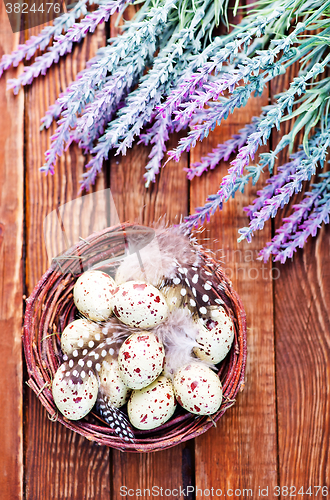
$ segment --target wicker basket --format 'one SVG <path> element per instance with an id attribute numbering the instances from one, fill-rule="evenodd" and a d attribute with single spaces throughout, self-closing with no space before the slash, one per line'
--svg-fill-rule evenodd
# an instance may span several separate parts
<path id="1" fill-rule="evenodd" d="M 23 341 L 29 379 L 28 384 L 35 393 L 49 414 L 50 419 L 60 422 L 70 429 L 97 443 L 121 450 L 136 452 L 149 452 L 168 448 L 204 433 L 215 423 L 234 402 L 239 389 L 243 389 L 246 358 L 246 324 L 245 313 L 239 297 L 224 274 L 220 266 L 209 256 L 205 254 L 214 269 L 215 276 L 226 283 L 222 298 L 229 305 L 235 328 L 235 339 L 230 352 L 220 365 L 218 373 L 223 387 L 223 399 L 220 409 L 212 417 L 192 415 L 179 406 L 170 420 L 161 426 L 151 431 L 135 431 L 135 443 L 125 442 L 115 435 L 112 429 L 93 412 L 80 421 L 70 421 L 58 412 L 52 397 L 51 382 L 60 363 L 61 356 L 60 347 L 60 334 L 68 323 L 75 319 L 77 312 L 74 304 L 72 291 L 77 277 L 85 270 L 100 263 L 108 271 L 116 257 L 122 255 L 125 249 L 125 231 L 139 231 L 140 226 L 129 224 L 121 224 L 93 234 L 70 249 L 58 260 L 54 259 L 53 264 L 43 276 L 28 299 L 25 316 Z"/>

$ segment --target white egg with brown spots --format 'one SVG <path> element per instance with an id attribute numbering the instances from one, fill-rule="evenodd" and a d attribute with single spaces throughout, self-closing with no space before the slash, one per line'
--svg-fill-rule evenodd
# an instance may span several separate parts
<path id="1" fill-rule="evenodd" d="M 148 386 L 140 390 L 133 391 L 129 400 L 127 408 L 130 421 L 135 428 L 143 430 L 150 430 L 160 426 L 171 418 L 176 408 L 176 403 L 173 386 L 170 380 L 164 376 L 161 376 Z"/>
<path id="2" fill-rule="evenodd" d="M 149 385 L 159 376 L 163 369 L 165 358 L 164 346 L 152 332 L 142 331 L 139 333 L 134 333 L 124 341 L 119 351 L 118 358 L 118 362 L 120 371 L 120 375 L 124 383 L 131 389 L 140 389 Z"/>
<path id="3" fill-rule="evenodd" d="M 117 287 L 113 297 L 113 311 L 117 318 L 126 325 L 139 328 L 151 328 L 159 324 L 167 318 L 169 310 L 165 298 L 161 292 L 151 284 L 133 281 L 129 281 Z"/>
<path id="4" fill-rule="evenodd" d="M 220 380 L 216 373 L 206 366 L 201 363 L 194 362 L 183 367 L 178 370 L 173 380 L 173 384 L 176 398 L 179 404 L 188 411 L 194 414 L 201 415 L 213 415 L 220 407 L 222 399 L 222 388 Z"/>
<path id="5" fill-rule="evenodd" d="M 81 419 L 89 413 L 95 404 L 98 392 L 98 382 L 95 374 L 91 371 L 86 374 L 84 378 L 76 377 L 76 384 L 72 381 L 70 369 L 68 363 L 63 363 L 58 369 L 54 377 L 52 385 L 52 390 L 54 402 L 61 413 L 67 418 L 71 420 L 77 420 Z"/>
<path id="6" fill-rule="evenodd" d="M 98 332 L 101 336 L 102 331 L 101 327 L 96 323 L 83 318 L 74 321 L 67 325 L 62 333 L 61 338 L 61 349 L 64 354 L 71 354 L 75 349 L 82 348 L 87 346 L 89 341 L 93 339 Z"/>
<path id="7" fill-rule="evenodd" d="M 110 276 L 103 272 L 95 270 L 90 270 L 81 275 L 75 284 L 73 291 L 74 302 L 77 308 L 83 315 L 92 320 L 97 321 L 103 321 L 109 318 L 112 312 L 112 299 L 114 291 L 116 287 L 115 281 Z"/>
<path id="8" fill-rule="evenodd" d="M 223 307 L 215 307 L 213 308 L 209 308 L 207 317 L 198 320 L 199 330 L 196 340 L 199 345 L 193 349 L 196 356 L 204 361 L 214 364 L 221 362 L 228 355 L 234 339 L 234 326 L 232 320 Z"/>
<path id="9" fill-rule="evenodd" d="M 125 404 L 128 401 L 131 391 L 124 383 L 121 377 L 118 362 L 118 361 L 114 359 L 112 360 L 107 360 L 103 361 L 101 369 L 99 373 L 100 384 L 99 389 L 99 393 L 107 397 L 107 401 L 115 408 L 119 408 Z"/>

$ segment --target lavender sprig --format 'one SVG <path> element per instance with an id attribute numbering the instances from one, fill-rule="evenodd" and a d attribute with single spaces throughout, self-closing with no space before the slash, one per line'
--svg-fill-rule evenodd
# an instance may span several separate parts
<path id="1" fill-rule="evenodd" d="M 273 238 L 260 253 L 258 259 L 266 262 L 272 254 L 275 256 L 274 261 L 285 262 L 287 258 L 292 258 L 293 254 L 298 248 L 302 248 L 310 235 L 315 236 L 322 223 L 329 223 L 330 203 L 330 176 L 328 172 L 319 176 L 324 179 L 317 184 L 313 184 L 311 192 L 307 192 L 300 204 L 294 206 L 294 211 L 290 217 L 284 219 L 285 223 L 275 232 L 277 233 Z"/>
<path id="2" fill-rule="evenodd" d="M 174 132 L 174 125 L 169 114 L 165 118 L 163 115 L 162 119 L 157 119 L 149 131 L 145 134 L 141 134 L 140 142 L 147 144 L 153 144 L 149 157 L 150 160 L 146 166 L 146 172 L 144 175 L 145 183 L 145 187 L 149 187 L 151 182 L 155 182 L 156 177 L 160 170 L 162 160 L 166 151 L 166 143 L 169 138 L 169 133 Z"/>
<path id="3" fill-rule="evenodd" d="M 76 128 L 72 133 L 73 138 L 86 153 L 90 152 L 93 147 L 93 143 L 104 131 L 108 123 L 116 113 L 121 102 L 136 80 L 136 76 L 132 70 L 127 72 L 124 68 L 110 76 L 106 84 L 100 90 L 96 92 L 94 100 L 88 105 L 80 117 L 77 119 Z"/>
<path id="4" fill-rule="evenodd" d="M 283 187 L 279 189 L 278 194 L 270 199 L 265 200 L 265 204 L 259 212 L 254 212 L 249 226 L 238 231 L 241 235 L 239 242 L 245 238 L 250 241 L 254 230 L 263 228 L 265 221 L 274 216 L 279 208 L 284 206 L 284 204 L 289 202 L 290 198 L 293 194 L 301 189 L 302 182 L 309 179 L 315 172 L 316 167 L 318 163 L 323 166 L 327 149 L 330 142 L 330 130 L 322 133 L 317 132 L 315 137 L 311 138 L 309 144 L 311 152 L 311 156 L 296 163 L 297 169 L 290 177 L 290 182 Z M 204 206 L 195 209 L 196 213 L 186 217 L 183 225 L 188 231 L 199 224 L 203 224 L 207 220 L 208 222 L 217 209 L 221 210 L 224 202 L 234 195 L 237 190 L 242 190 L 251 177 L 252 177 L 255 184 L 264 168 L 262 162 L 254 167 L 247 167 L 250 172 L 249 176 L 244 176 L 242 172 L 237 173 L 233 184 L 230 172 L 223 178 L 218 192 L 208 197 Z"/>
<path id="5" fill-rule="evenodd" d="M 240 73 L 233 69 L 230 72 L 222 73 L 218 78 L 204 83 L 200 88 L 196 90 L 194 95 L 189 96 L 189 100 L 182 102 L 179 110 L 178 108 L 173 111 L 174 118 L 177 122 L 184 123 L 191 119 L 194 113 L 198 110 L 203 109 L 206 104 L 211 100 L 216 101 L 220 95 L 223 95 L 224 91 L 228 89 L 231 93 L 241 79 Z"/>
<path id="6" fill-rule="evenodd" d="M 108 20 L 110 16 L 115 12 L 123 9 L 126 4 L 131 2 L 131 0 L 107 0 L 107 3 L 99 6 L 97 10 L 89 14 L 79 23 L 75 23 L 70 27 L 65 35 L 58 35 L 55 41 L 46 53 L 36 58 L 33 64 L 24 68 L 24 70 L 18 78 L 8 80 L 7 85 L 7 89 L 12 89 L 16 95 L 21 87 L 31 83 L 33 79 L 40 75 L 45 75 L 47 71 L 53 63 L 57 63 L 60 57 L 71 52 L 73 43 L 77 43 L 87 36 L 88 32 L 94 32 L 98 24 Z"/>
<path id="7" fill-rule="evenodd" d="M 222 187 L 222 184 L 226 182 L 225 176 L 218 192 L 209 196 L 208 197 L 204 206 L 196 208 L 194 214 L 187 216 L 182 224 L 183 229 L 188 233 L 192 230 L 192 228 L 203 224 L 205 220 L 209 222 L 211 217 L 215 213 L 217 209 L 221 210 L 224 202 L 228 200 L 230 196 L 226 196 Z M 260 165 L 247 167 L 248 174 L 237 177 L 230 195 L 234 197 L 237 191 L 243 192 L 246 185 L 251 179 L 254 185 L 258 180 L 263 170 Z"/>
<path id="8" fill-rule="evenodd" d="M 246 144 L 247 139 L 250 134 L 254 132 L 261 117 L 254 117 L 251 124 L 248 124 L 230 139 L 225 142 L 220 144 L 204 157 L 202 157 L 200 162 L 193 163 L 191 167 L 186 169 L 187 173 L 187 177 L 190 181 L 196 176 L 198 177 L 208 170 L 212 170 L 219 164 L 221 160 L 228 161 L 231 155 Z"/>
<path id="9" fill-rule="evenodd" d="M 86 3 L 98 3 L 97 0 L 92 1 L 90 0 L 79 0 L 69 11 L 54 19 L 53 25 L 44 27 L 39 35 L 31 37 L 26 43 L 18 45 L 18 48 L 8 55 L 3 55 L 0 64 L 0 77 L 2 76 L 3 72 L 12 66 L 17 67 L 20 61 L 26 59 L 28 62 L 38 49 L 43 50 L 47 47 L 53 37 L 56 37 L 63 33 L 67 32 L 69 28 L 73 25 L 74 21 L 82 15 L 85 16 L 87 13 Z"/>
<path id="10" fill-rule="evenodd" d="M 248 24 L 244 19 L 241 24 L 228 35 L 222 38 L 218 37 L 199 55 L 197 61 L 194 61 L 195 64 L 190 66 L 188 70 L 181 78 L 177 87 L 171 93 L 163 104 L 158 109 L 160 115 L 166 111 L 173 113 L 177 110 L 186 97 L 194 93 L 196 89 L 208 80 L 210 74 L 217 70 L 219 73 L 223 64 L 236 56 L 240 50 L 247 52 L 250 43 L 254 36 L 260 37 L 264 35 L 266 29 L 285 13 L 285 8 L 275 4 L 274 7 L 268 15 L 263 16 L 257 16 L 256 19 L 250 19 Z M 287 2 L 290 6 L 294 2 Z M 211 61 L 207 60 L 212 57 Z"/>
<path id="11" fill-rule="evenodd" d="M 57 100 L 53 105 L 49 106 L 48 110 L 46 112 L 44 117 L 42 117 L 41 121 L 40 130 L 41 132 L 44 128 L 48 129 L 51 125 L 53 121 L 53 120 L 57 120 L 60 116 L 62 111 L 62 106 Z"/>
<path id="12" fill-rule="evenodd" d="M 145 145 L 154 144 L 148 157 L 150 160 L 145 167 L 146 171 L 144 175 L 145 183 L 145 187 L 148 188 L 151 182 L 155 182 L 157 176 L 162 166 L 162 161 L 166 151 L 166 143 L 169 139 L 169 135 L 175 131 L 179 133 L 182 128 L 187 128 L 188 123 L 179 124 L 175 124 L 169 115 L 165 118 L 164 116 L 160 117 L 159 114 L 155 119 L 154 124 L 144 133 L 140 134 L 140 138 L 139 143 L 143 143 Z"/>
<path id="13" fill-rule="evenodd" d="M 285 247 L 275 258 L 275 260 L 280 260 L 283 264 L 287 258 L 291 258 L 293 254 L 298 248 L 302 248 L 309 236 L 316 236 L 317 230 L 321 227 L 322 223 L 329 224 L 330 202 L 330 195 L 328 194 L 323 200 L 319 202 L 318 206 L 314 209 L 309 218 L 309 219 L 304 222 L 301 227 L 300 230 L 295 233 L 295 237 Z"/>
<path id="14" fill-rule="evenodd" d="M 181 30 L 173 35 L 174 40 L 161 50 L 153 67 L 143 78 L 139 87 L 128 96 L 125 107 L 120 110 L 118 118 L 111 122 L 106 131 L 92 151 L 95 155 L 86 167 L 88 171 L 83 175 L 82 189 L 89 189 L 91 184 L 95 182 L 96 175 L 101 170 L 103 162 L 108 156 L 110 149 L 117 148 L 117 153 L 125 154 L 127 149 L 132 145 L 135 136 L 139 135 L 143 127 L 151 120 L 156 106 L 160 103 L 162 94 L 166 94 L 174 83 L 179 71 L 187 65 L 187 60 L 183 56 L 185 48 L 190 45 L 198 47 L 198 40 L 195 33 L 195 26 L 199 24 L 203 18 L 205 12 L 202 6 L 195 13 L 189 26 Z"/>
<path id="15" fill-rule="evenodd" d="M 75 127 L 77 120 L 77 114 L 82 112 L 87 104 L 94 99 L 95 90 L 102 87 L 106 81 L 107 75 L 117 68 L 121 61 L 133 54 L 139 49 L 147 58 L 150 47 L 150 42 L 155 42 L 156 38 L 160 33 L 163 27 L 169 13 L 175 4 L 177 0 L 167 0 L 165 4 L 157 9 L 151 9 L 149 17 L 136 25 L 132 25 L 131 29 L 116 39 L 115 43 L 99 50 L 97 55 L 91 63 L 88 68 L 79 73 L 77 80 L 70 85 L 65 93 L 58 98 L 57 102 L 61 107 L 62 118 L 58 122 L 58 127 L 51 139 L 52 141 L 50 149 L 45 153 L 46 161 L 44 165 L 40 170 L 46 173 L 53 173 L 57 156 L 60 156 L 63 152 L 65 143 L 69 144 L 75 137 L 69 132 Z M 141 50 L 141 42 L 144 41 L 144 51 Z"/>
<path id="16" fill-rule="evenodd" d="M 290 155 L 291 160 L 278 168 L 278 173 L 267 180 L 266 185 L 263 189 L 257 192 L 258 197 L 254 199 L 252 204 L 244 208 L 251 220 L 257 212 L 267 203 L 270 198 L 278 192 L 280 188 L 290 180 L 290 176 L 297 171 L 303 160 L 307 159 L 307 154 L 301 145 L 297 152 Z M 290 144 L 290 135 L 288 136 L 283 136 L 275 151 L 261 154 L 260 164 L 264 168 L 268 167 L 268 169 L 272 172 L 277 152 L 281 150 L 284 145 Z M 308 140 L 308 149 L 312 148 L 313 150 L 319 143 L 321 130 L 317 129 L 312 137 Z"/>
<path id="17" fill-rule="evenodd" d="M 280 228 L 276 230 L 276 234 L 271 242 L 267 243 L 266 247 L 260 251 L 258 259 L 261 260 L 261 257 L 266 262 L 272 253 L 274 255 L 280 253 L 286 241 L 289 239 L 290 235 L 295 233 L 299 225 L 308 215 L 312 209 L 319 194 L 308 192 L 301 203 L 293 206 L 293 213 L 288 217 L 283 219 L 284 223 Z"/>
<path id="18" fill-rule="evenodd" d="M 234 89 L 231 96 L 227 99 L 222 98 L 216 103 L 211 102 L 207 115 L 207 119 L 201 124 L 197 125 L 189 132 L 188 136 L 182 139 L 176 149 L 169 152 L 169 157 L 178 160 L 184 151 L 188 151 L 195 146 L 198 140 L 203 140 L 211 130 L 237 108 L 244 106 L 247 102 L 252 92 L 261 93 L 266 82 L 284 71 L 283 63 L 290 57 L 289 48 L 297 39 L 298 34 L 302 32 L 306 26 L 302 23 L 298 23 L 297 27 L 289 36 L 275 44 L 275 48 L 267 51 L 262 51 L 248 61 L 241 71 L 236 74 L 228 83 L 234 86 L 240 81 L 251 80 L 246 85 Z M 300 95 L 306 91 L 306 83 L 323 71 L 330 58 L 326 58 L 322 63 L 316 64 L 303 76 L 295 78 L 288 91 L 283 93 L 278 100 L 277 104 L 269 107 L 266 115 L 260 123 L 256 132 L 250 136 L 246 145 L 239 152 L 238 157 L 232 162 L 233 168 L 229 171 L 233 176 L 231 183 L 235 182 L 236 171 L 242 173 L 244 168 L 249 164 L 250 158 L 253 159 L 260 145 L 266 143 L 274 126 L 278 128 L 282 117 L 285 111 L 291 112 L 295 96 Z M 195 98 L 196 103 L 194 109 L 200 108 L 200 92 Z M 283 55 L 279 61 L 274 61 L 275 57 L 283 50 Z M 261 69 L 265 71 L 257 76 L 251 76 Z M 227 87 L 223 80 L 222 91 Z M 177 110 L 176 119 L 180 119 L 180 114 Z M 211 98 L 211 92 L 207 97 Z M 205 105 L 206 98 L 203 102 Z"/>
<path id="19" fill-rule="evenodd" d="M 241 235 L 238 241 L 246 239 L 250 242 L 254 231 L 262 229 L 266 221 L 271 217 L 275 217 L 277 211 L 290 201 L 290 199 L 294 193 L 298 193 L 301 189 L 303 182 L 310 179 L 312 175 L 314 175 L 318 164 L 323 167 L 330 141 L 330 129 L 320 134 L 318 144 L 310 148 L 310 154 L 307 158 L 302 160 L 296 171 L 289 177 L 290 181 L 280 188 L 278 189 L 277 194 L 270 199 L 266 201 L 264 205 L 259 212 L 255 212 L 249 226 L 238 230 Z"/>
<path id="20" fill-rule="evenodd" d="M 213 131 L 216 126 L 221 124 L 222 120 L 227 118 L 235 109 L 245 106 L 250 96 L 253 92 L 260 92 L 260 83 L 264 84 L 262 78 L 259 76 L 253 78 L 249 84 L 235 89 L 229 98 L 220 97 L 217 102 L 210 102 L 208 110 L 200 115 L 203 119 L 202 123 L 196 125 L 192 128 L 187 136 L 181 139 L 177 148 L 168 153 L 169 158 L 178 162 L 183 152 L 189 152 L 191 148 L 195 147 L 198 140 L 202 140 L 207 137 L 210 131 Z"/>
<path id="21" fill-rule="evenodd" d="M 41 129 L 49 127 L 53 121 L 58 119 L 62 112 L 73 104 L 75 108 L 76 101 L 80 101 L 79 109 L 84 110 L 85 105 L 93 101 L 95 88 L 101 90 L 107 80 L 106 76 L 108 72 L 115 72 L 118 67 L 120 75 L 114 76 L 114 82 L 117 76 L 121 80 L 122 72 L 121 61 L 127 62 L 132 58 L 137 66 L 133 68 L 135 73 L 142 71 L 145 65 L 149 63 L 150 56 L 156 49 L 156 44 L 157 38 L 164 28 L 165 22 L 164 9 L 168 15 L 168 9 L 166 5 L 157 9 L 152 9 L 148 14 L 154 16 L 149 20 L 148 15 L 143 19 L 142 7 L 139 12 L 143 21 L 136 21 L 129 23 L 130 27 L 125 33 L 112 40 L 112 45 L 99 49 L 95 57 L 94 57 L 86 63 L 86 68 L 78 74 L 76 81 L 67 88 L 65 92 L 61 93 L 54 105 L 50 106 L 45 115 L 41 120 Z M 107 102 L 111 94 L 110 82 L 105 91 L 108 95 L 104 98 Z M 131 80 L 131 68 L 128 64 L 126 79 Z M 85 128 L 83 124 L 84 118 L 80 122 L 80 127 Z M 104 107 L 102 103 L 98 103 L 99 109 Z M 175 5 L 175 2 L 168 2 L 168 5 L 172 4 Z M 101 93 L 98 93 L 98 98 L 102 98 Z M 77 120 L 73 119 L 73 125 Z M 62 151 L 59 147 L 59 155 Z M 86 116 L 86 121 L 90 118 Z M 113 113 L 109 112 L 109 116 Z M 69 129 L 72 127 L 68 125 Z"/>
<path id="22" fill-rule="evenodd" d="M 231 191 L 231 186 L 235 181 L 237 175 L 242 175 L 243 170 L 249 163 L 251 157 L 252 161 L 258 149 L 261 144 L 266 144 L 272 130 L 275 126 L 279 130 L 282 117 L 286 110 L 290 115 L 294 102 L 295 95 L 299 96 L 306 91 L 306 85 L 309 80 L 314 78 L 318 75 L 323 72 L 330 58 L 328 55 L 322 63 L 316 64 L 304 75 L 295 78 L 291 84 L 289 90 L 281 94 L 276 104 L 267 107 L 267 112 L 264 119 L 259 122 L 256 132 L 250 135 L 246 145 L 241 148 L 236 158 L 231 164 L 232 166 L 229 170 L 229 177 L 227 187 L 228 194 Z M 282 148 L 287 143 L 284 139 Z"/>
<path id="23" fill-rule="evenodd" d="M 129 91 L 137 82 L 143 71 L 145 66 L 150 60 L 156 48 L 155 40 L 150 40 L 146 51 L 142 54 L 140 49 L 134 52 L 130 57 L 126 57 L 123 64 L 119 64 L 116 71 L 109 77 L 107 82 L 100 90 L 96 92 L 93 102 L 87 105 L 81 116 L 78 118 L 76 128 L 73 134 L 75 140 L 79 142 L 80 147 L 84 148 L 86 152 L 90 152 L 93 147 L 93 142 L 103 134 L 107 125 L 113 117 L 119 108 L 120 104 L 124 99 Z"/>
<path id="24" fill-rule="evenodd" d="M 253 214 L 259 211 L 272 196 L 287 182 L 288 182 L 289 176 L 295 172 L 299 166 L 302 160 L 306 158 L 306 152 L 301 148 L 297 153 L 291 155 L 292 161 L 286 163 L 278 168 L 278 173 L 270 178 L 266 181 L 266 186 L 263 187 L 263 189 L 257 192 L 258 197 L 253 200 L 252 204 L 244 208 L 244 210 L 251 219 L 253 218 Z"/>
<path id="25" fill-rule="evenodd" d="M 326 2 L 311 16 L 302 23 L 298 23 L 296 27 L 291 34 L 279 40 L 272 41 L 273 48 L 266 50 L 258 51 L 255 56 L 246 60 L 244 65 L 239 65 L 240 69 L 229 82 L 232 88 L 242 80 L 245 82 L 250 81 L 243 87 L 236 88 L 232 93 L 232 97 L 225 101 L 221 99 L 219 104 L 213 102 L 208 113 L 208 118 L 201 124 L 194 127 L 185 138 L 181 139 L 178 147 L 173 151 L 169 151 L 169 157 L 178 160 L 184 151 L 188 151 L 196 145 L 197 140 L 203 140 L 208 134 L 212 130 L 237 107 L 245 105 L 252 92 L 260 93 L 267 81 L 285 70 L 283 63 L 289 58 L 289 65 L 293 63 L 294 59 L 290 53 L 290 47 L 297 41 L 297 37 L 301 33 L 319 17 L 327 7 L 330 2 Z M 284 112 L 291 112 L 295 96 L 306 92 L 306 83 L 322 72 L 330 59 L 326 57 L 321 63 L 316 63 L 302 76 L 295 79 L 291 84 L 289 90 L 281 95 L 276 105 L 270 107 L 268 112 L 264 119 L 259 125 L 259 130 L 250 136 L 247 145 L 241 149 L 229 172 L 232 176 L 229 185 L 234 183 L 236 174 L 242 175 L 244 169 L 254 157 L 260 145 L 266 143 L 274 126 L 278 128 Z M 205 97 L 201 100 L 199 91 L 191 100 L 189 107 L 190 114 L 204 105 L 212 98 L 212 92 L 207 92 Z M 218 55 L 216 67 L 221 69 L 222 65 L 228 57 L 227 45 L 224 49 L 225 55 Z M 177 121 L 182 113 L 178 108 L 178 98 L 175 102 L 176 108 L 175 112 Z M 274 61 L 280 53 L 284 53 L 279 61 Z M 226 89 L 226 83 L 222 80 L 222 91 Z M 236 52 L 240 49 L 236 45 Z M 263 73 L 257 74 L 262 69 Z"/>
<path id="26" fill-rule="evenodd" d="M 210 80 L 210 76 L 205 82 L 201 84 L 200 89 L 196 89 L 193 95 L 190 89 L 190 98 L 188 103 L 177 103 L 173 111 L 176 120 L 185 120 L 192 117 L 195 111 L 202 108 L 212 100 L 217 100 L 220 94 L 227 90 L 231 93 L 240 82 L 247 82 L 251 79 L 251 75 L 257 76 L 261 70 L 265 73 L 259 76 L 260 82 L 263 78 L 266 84 L 266 75 L 273 77 L 284 71 L 282 64 L 288 59 L 290 46 L 297 41 L 297 36 L 304 30 L 305 26 L 300 22 L 296 29 L 280 44 L 274 44 L 274 47 L 267 50 L 258 51 L 256 56 L 252 58 L 242 57 L 237 56 L 238 46 L 233 49 L 230 42 L 223 50 L 225 55 L 213 57 L 214 69 L 219 73 L 222 68 L 224 62 L 229 61 L 238 63 L 238 69 L 228 68 L 227 73 L 221 73 L 219 79 Z M 287 57 L 282 57 L 279 63 L 274 62 L 276 58 L 281 51 Z M 192 76 L 191 78 L 196 84 L 196 77 Z M 208 71 L 213 65 L 208 65 Z"/>

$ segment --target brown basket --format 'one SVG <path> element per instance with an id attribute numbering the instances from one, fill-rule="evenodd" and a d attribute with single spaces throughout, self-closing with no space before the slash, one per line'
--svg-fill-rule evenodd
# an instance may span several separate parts
<path id="1" fill-rule="evenodd" d="M 52 397 L 51 382 L 61 361 L 60 334 L 68 323 L 75 319 L 77 311 L 74 304 L 72 291 L 77 278 L 83 271 L 102 262 L 107 261 L 107 271 L 116 256 L 122 255 L 125 249 L 125 231 L 139 231 L 140 226 L 129 224 L 122 224 L 94 233 L 85 240 L 81 241 L 65 253 L 60 260 L 54 259 L 53 264 L 43 276 L 28 299 L 25 316 L 23 342 L 29 378 L 28 383 L 50 415 L 50 419 L 58 421 L 70 429 L 97 443 L 121 450 L 136 452 L 149 452 L 168 448 L 204 433 L 234 404 L 237 393 L 244 385 L 244 375 L 246 360 L 246 322 L 245 313 L 239 297 L 224 274 L 217 262 L 205 252 L 204 256 L 220 281 L 226 284 L 223 293 L 219 295 L 228 306 L 235 325 L 235 339 L 230 352 L 219 366 L 218 374 L 223 385 L 223 400 L 220 408 L 211 418 L 207 416 L 197 416 L 189 413 L 179 406 L 171 419 L 160 427 L 150 431 L 135 431 L 135 443 L 125 442 L 115 435 L 112 429 L 93 412 L 80 421 L 70 421 L 58 412 Z"/>

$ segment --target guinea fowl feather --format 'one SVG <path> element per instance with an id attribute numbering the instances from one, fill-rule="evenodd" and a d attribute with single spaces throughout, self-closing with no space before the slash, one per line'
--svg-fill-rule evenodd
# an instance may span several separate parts
<path id="1" fill-rule="evenodd" d="M 134 433 L 132 428 L 126 417 L 123 412 L 116 408 L 110 403 L 109 399 L 106 395 L 99 392 L 96 405 L 96 408 L 101 417 L 103 418 L 114 431 L 117 436 L 126 441 L 134 442 Z"/>

